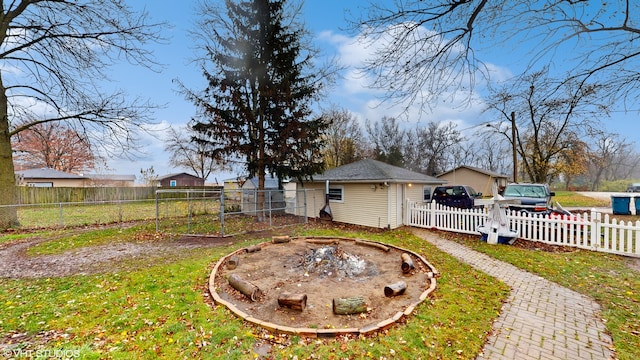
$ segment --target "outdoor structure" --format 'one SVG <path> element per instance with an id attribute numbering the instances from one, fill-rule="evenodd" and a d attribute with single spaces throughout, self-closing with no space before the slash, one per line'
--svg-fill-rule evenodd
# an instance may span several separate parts
<path id="1" fill-rule="evenodd" d="M 19 185 L 33 187 L 84 187 L 86 178 L 82 176 L 68 173 L 49 168 L 40 168 L 38 169 L 33 169 L 18 171 L 16 171 Z"/>
<path id="2" fill-rule="evenodd" d="M 325 198 L 329 197 L 329 206 L 334 221 L 377 228 L 385 228 L 392 229 L 400 227 L 406 224 L 404 206 L 405 200 L 409 199 L 413 200 L 430 201 L 433 188 L 446 182 L 446 181 L 371 159 L 366 159 L 329 170 L 322 174 L 313 176 L 312 180 L 308 180 L 298 184 L 298 190 L 305 190 L 306 196 L 297 195 L 298 206 L 304 206 L 302 201 L 306 201 L 306 214 L 310 217 L 319 217 L 320 211 L 325 205 Z"/>
<path id="3" fill-rule="evenodd" d="M 204 186 L 205 180 L 199 177 L 183 172 L 184 173 L 169 174 L 158 178 L 157 181 L 159 187 L 200 187 Z"/>
<path id="4" fill-rule="evenodd" d="M 17 183 L 20 186 L 37 187 L 98 187 L 102 186 L 119 187 L 130 187 L 134 186 L 135 179 L 135 175 L 88 174 L 84 175 L 73 174 L 49 168 L 40 168 L 38 169 L 32 169 L 16 171 Z"/>
<path id="5" fill-rule="evenodd" d="M 131 187 L 135 186 L 136 175 L 102 174 L 87 174 L 83 176 L 87 179 L 84 186 L 111 187 Z"/>
<path id="6" fill-rule="evenodd" d="M 295 197 L 296 184 L 285 180 L 282 183 L 283 189 L 279 189 L 279 181 L 277 177 L 267 175 L 265 178 L 264 192 L 265 191 L 264 203 L 262 209 L 284 209 L 286 204 L 285 198 L 289 197 L 291 198 Z M 258 177 L 253 177 L 244 182 L 241 187 L 242 195 L 242 200 L 241 207 L 242 211 L 254 215 L 257 208 Z"/>
<path id="7" fill-rule="evenodd" d="M 439 272 L 422 256 L 406 249 L 365 239 L 330 237 L 303 237 L 273 236 L 271 241 L 239 249 L 220 259 L 214 267 L 209 278 L 209 290 L 215 303 L 227 307 L 229 311 L 248 322 L 272 332 L 315 338 L 337 337 L 342 335 L 359 336 L 384 331 L 397 322 L 401 322 L 412 314 L 416 307 L 436 289 Z M 411 264 L 410 270 L 404 271 L 407 263 Z"/>
<path id="8" fill-rule="evenodd" d="M 443 180 L 446 180 L 448 184 L 455 185 L 469 185 L 478 192 L 482 193 L 484 197 L 492 197 L 496 195 L 492 191 L 492 184 L 496 184 L 498 189 L 502 189 L 507 185 L 508 177 L 504 175 L 490 171 L 470 166 L 463 165 L 437 175 L 436 177 Z"/>

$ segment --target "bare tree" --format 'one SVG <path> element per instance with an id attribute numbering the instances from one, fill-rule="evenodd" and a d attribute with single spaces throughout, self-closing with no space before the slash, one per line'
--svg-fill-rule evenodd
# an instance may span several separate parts
<path id="1" fill-rule="evenodd" d="M 100 139 L 95 143 L 111 153 L 135 149 L 136 131 L 142 129 L 149 120 L 147 113 L 153 106 L 140 98 L 130 99 L 120 90 L 110 93 L 101 88 L 99 82 L 108 79 L 108 67 L 123 58 L 132 63 L 152 67 L 156 65 L 144 46 L 147 42 L 161 40 L 158 34 L 162 24 L 150 24 L 146 13 L 135 13 L 121 0 L 91 0 L 75 1 L 53 0 L 17 0 L 2 2 L 2 25 L 0 33 L 0 118 L 0 205 L 13 204 L 15 182 L 12 155 L 11 137 L 38 124 L 61 121 L 86 139 Z M 10 226 L 16 223 L 17 215 L 6 207 L 0 214 L 0 227 Z"/>
<path id="2" fill-rule="evenodd" d="M 471 142 L 469 146 L 472 150 L 475 156 L 469 165 L 501 174 L 507 174 L 511 172 L 512 168 L 512 153 L 511 155 L 512 146 L 499 140 L 489 138 L 480 133 L 476 140 Z"/>
<path id="3" fill-rule="evenodd" d="M 428 122 L 425 127 L 418 126 L 413 129 L 407 130 L 403 129 L 395 118 L 383 117 L 379 122 L 366 121 L 366 128 L 370 141 L 374 147 L 374 158 L 388 163 L 392 165 L 404 167 L 413 171 L 431 175 L 444 171 L 453 161 L 455 149 L 463 140 L 454 123 L 444 123 Z"/>
<path id="4" fill-rule="evenodd" d="M 158 180 L 159 175 L 155 172 L 155 170 L 152 165 L 149 168 L 140 170 L 141 177 L 140 182 L 146 186 L 153 187 L 157 186 Z"/>
<path id="5" fill-rule="evenodd" d="M 395 118 L 385 116 L 380 121 L 374 122 L 367 120 L 365 126 L 369 140 L 373 146 L 373 157 L 377 160 L 379 160 L 395 166 L 405 166 L 404 151 L 406 144 L 406 131 L 400 128 L 400 125 Z"/>
<path id="6" fill-rule="evenodd" d="M 640 3 L 631 0 L 601 1 L 557 1 L 521 0 L 516 2 L 500 0 L 436 0 L 432 1 L 412 0 L 394 0 L 391 4 L 379 5 L 372 2 L 367 13 L 353 20 L 353 29 L 358 30 L 366 41 L 383 43 L 365 68 L 375 75 L 374 86 L 388 90 L 389 97 L 406 99 L 426 105 L 430 99 L 448 93 L 453 88 L 470 92 L 475 85 L 476 76 L 490 77 L 490 69 L 477 56 L 485 49 L 503 46 L 511 52 L 526 54 L 530 60 L 528 72 L 534 71 L 541 65 L 557 62 L 561 69 L 571 68 L 568 78 L 579 85 L 595 82 L 613 84 L 607 89 L 613 94 L 629 95 L 638 93 L 640 81 L 640 53 L 634 45 L 638 40 Z"/>
<path id="7" fill-rule="evenodd" d="M 640 165 L 640 157 L 631 144 L 624 140 L 620 135 L 611 133 L 604 131 L 594 131 L 590 136 L 593 140 L 590 144 L 588 160 L 589 161 L 587 174 L 593 191 L 597 190 L 603 180 L 610 180 L 631 178 Z"/>
<path id="8" fill-rule="evenodd" d="M 203 135 L 194 131 L 191 126 L 187 126 L 179 130 L 172 127 L 168 129 L 169 135 L 165 143 L 165 150 L 171 153 L 170 164 L 176 167 L 192 170 L 196 176 L 207 179 L 212 172 L 225 169 L 224 165 L 222 160 L 213 155 L 215 149 L 212 147 L 211 142 L 201 138 Z"/>
<path id="9" fill-rule="evenodd" d="M 496 132 L 502 134 L 511 144 L 515 143 L 522 167 L 529 180 L 535 182 L 549 182 L 561 173 L 560 157 L 576 144 L 576 139 L 587 134 L 597 125 L 600 118 L 608 114 L 608 105 L 599 97 L 600 86 L 592 84 L 587 86 L 573 82 L 556 81 L 547 77 L 545 70 L 527 76 L 512 86 L 493 93 L 487 110 L 498 114 L 501 120 L 492 125 Z M 512 122 L 511 113 L 515 113 L 516 122 Z M 515 138 L 511 135 L 515 132 Z M 514 132 L 512 126 L 516 127 Z"/>
<path id="10" fill-rule="evenodd" d="M 329 125 L 325 133 L 325 141 L 324 156 L 327 169 L 338 167 L 364 158 L 369 151 L 365 142 L 362 130 L 355 116 L 345 109 L 341 109 L 333 107 L 323 112 L 322 116 Z"/>
<path id="11" fill-rule="evenodd" d="M 458 145 L 462 142 L 462 138 L 454 123 L 444 123 L 430 122 L 424 127 L 418 127 L 408 134 L 409 139 L 405 157 L 409 169 L 429 175 L 437 174 L 444 171 L 449 167 L 453 165 L 461 165 L 455 159 L 455 154 L 461 150 Z"/>

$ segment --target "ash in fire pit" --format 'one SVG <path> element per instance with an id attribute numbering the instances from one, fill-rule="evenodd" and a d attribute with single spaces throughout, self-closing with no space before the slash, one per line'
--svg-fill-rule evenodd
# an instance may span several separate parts
<path id="1" fill-rule="evenodd" d="M 355 280 L 362 278 L 364 279 L 378 274 L 375 264 L 360 258 L 359 256 L 345 252 L 340 246 L 325 246 L 318 249 L 310 249 L 305 252 L 301 261 L 304 270 L 308 273 L 313 273 L 320 277 L 328 277 L 349 278 Z"/>

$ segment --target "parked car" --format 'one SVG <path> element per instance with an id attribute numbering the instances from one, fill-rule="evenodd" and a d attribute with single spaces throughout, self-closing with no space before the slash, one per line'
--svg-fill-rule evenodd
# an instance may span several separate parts
<path id="1" fill-rule="evenodd" d="M 462 208 L 474 208 L 474 199 L 481 197 L 482 193 L 476 192 L 471 186 L 461 185 L 454 185 L 450 186 L 439 186 L 434 189 L 433 199 L 436 203 L 451 207 Z"/>
<path id="2" fill-rule="evenodd" d="M 631 183 L 627 188 L 626 192 L 640 192 L 640 183 Z"/>
<path id="3" fill-rule="evenodd" d="M 514 203 L 509 205 L 509 209 L 518 211 L 539 212 L 545 212 L 552 208 L 552 198 L 556 194 L 550 190 L 548 184 L 522 183 L 513 183 L 506 186 L 503 193 L 503 198 L 511 200 L 518 200 Z"/>

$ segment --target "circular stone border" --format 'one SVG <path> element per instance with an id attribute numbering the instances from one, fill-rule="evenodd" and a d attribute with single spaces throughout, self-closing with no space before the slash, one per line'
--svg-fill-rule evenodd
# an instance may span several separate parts
<path id="1" fill-rule="evenodd" d="M 410 315 L 417 306 L 429 296 L 436 289 L 436 279 L 441 274 L 424 257 L 412 251 L 397 246 L 369 240 L 353 238 L 326 236 L 303 236 L 299 237 L 273 236 L 272 240 L 247 247 L 239 249 L 221 258 L 214 266 L 209 279 L 209 291 L 215 303 L 223 305 L 236 315 L 246 321 L 272 332 L 303 336 L 312 338 L 323 337 L 335 337 L 341 335 L 364 335 L 387 329 L 400 320 Z M 299 240 L 304 241 L 316 239 L 323 240 L 345 241 L 354 242 L 359 245 L 375 247 L 384 251 L 385 247 L 394 249 L 411 254 L 421 261 L 425 266 L 431 270 L 428 274 L 429 287 L 421 293 L 419 300 L 405 307 L 403 311 L 398 311 L 393 317 L 358 328 L 322 329 L 284 326 L 255 318 L 239 309 L 232 303 L 221 298 L 216 289 L 215 280 L 218 269 L 232 256 L 249 251 L 255 251 L 255 247 L 263 247 L 273 245 L 281 245 L 286 242 Z"/>

